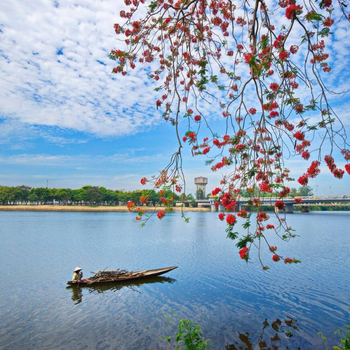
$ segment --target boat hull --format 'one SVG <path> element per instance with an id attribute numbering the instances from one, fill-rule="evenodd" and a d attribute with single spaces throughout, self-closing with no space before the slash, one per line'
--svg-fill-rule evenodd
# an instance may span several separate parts
<path id="1" fill-rule="evenodd" d="M 173 267 L 168 267 L 164 268 L 148 270 L 132 272 L 129 272 L 112 279 L 97 280 L 83 279 L 85 280 L 79 282 L 73 281 L 67 281 L 68 286 L 69 285 L 88 285 L 105 283 L 109 283 L 113 282 L 114 283 L 123 282 L 131 280 L 142 279 L 150 277 L 160 276 L 161 275 L 171 271 L 177 268 L 177 266 L 171 266 Z"/>

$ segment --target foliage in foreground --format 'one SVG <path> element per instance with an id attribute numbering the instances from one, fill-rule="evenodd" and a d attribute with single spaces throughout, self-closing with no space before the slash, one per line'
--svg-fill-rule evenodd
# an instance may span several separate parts
<path id="1" fill-rule="evenodd" d="M 193 321 L 184 319 L 180 319 L 178 326 L 178 330 L 175 335 L 176 350 L 205 350 L 210 349 L 214 346 L 208 344 L 210 339 L 205 340 L 203 336 L 201 327 Z M 287 317 L 283 325 L 280 319 L 277 319 L 270 325 L 266 319 L 263 324 L 262 332 L 257 342 L 253 342 L 250 338 L 248 333 L 244 334 L 240 333 L 239 338 L 246 348 L 247 349 L 251 349 L 257 343 L 265 348 L 267 345 L 264 340 L 263 336 L 267 327 L 271 326 L 276 333 L 274 337 L 270 338 L 272 347 L 277 350 L 275 342 L 280 342 L 280 338 L 277 333 L 284 333 L 287 338 L 293 337 L 293 332 L 299 330 L 297 320 Z M 340 344 L 337 346 L 332 346 L 332 350 L 350 350 L 350 324 L 348 324 L 334 332 L 340 337 Z M 326 337 L 319 331 L 319 336 L 323 339 L 326 349 L 329 350 L 328 341 Z M 165 338 L 169 343 L 173 341 L 172 337 L 169 336 Z M 167 317 L 169 326 L 171 324 L 169 315 Z M 231 348 L 236 349 L 236 346 L 232 344 Z M 239 345 L 237 346 L 241 349 L 243 348 Z"/>
<path id="2" fill-rule="evenodd" d="M 334 332 L 339 336 L 340 340 L 340 345 L 331 347 L 335 350 L 350 350 L 350 324 L 348 324 Z M 327 338 L 321 333 L 323 332 L 318 332 L 319 336 L 323 339 L 326 349 L 329 350 Z"/>
<path id="3" fill-rule="evenodd" d="M 204 339 L 201 327 L 193 321 L 184 319 L 180 319 L 178 326 L 178 330 L 175 334 L 176 350 L 209 350 L 212 346 L 208 345 L 210 339 Z M 172 337 L 169 336 L 165 338 L 169 343 L 173 341 Z M 169 325 L 172 323 L 169 321 L 168 324 Z M 170 320 L 168 316 L 167 319 Z"/>

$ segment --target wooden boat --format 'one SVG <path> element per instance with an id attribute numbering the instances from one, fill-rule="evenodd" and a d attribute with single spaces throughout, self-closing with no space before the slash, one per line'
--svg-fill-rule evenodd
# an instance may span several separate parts
<path id="1" fill-rule="evenodd" d="M 67 284 L 72 285 L 88 285 L 100 283 L 123 282 L 131 280 L 140 279 L 157 276 L 164 274 L 177 268 L 177 266 L 168 267 L 164 268 L 147 270 L 133 272 L 133 271 L 127 272 L 129 271 L 112 270 L 114 271 L 99 271 L 93 276 L 89 278 L 79 282 L 73 281 L 67 281 Z"/>

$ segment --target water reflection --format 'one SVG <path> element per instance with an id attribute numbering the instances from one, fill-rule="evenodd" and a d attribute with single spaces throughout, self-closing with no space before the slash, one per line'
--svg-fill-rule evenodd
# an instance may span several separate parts
<path id="1" fill-rule="evenodd" d="M 267 319 L 263 322 L 261 330 L 259 336 L 252 335 L 248 332 L 244 333 L 239 333 L 239 338 L 240 342 L 235 342 L 235 344 L 227 345 L 225 346 L 225 350 L 250 350 L 254 349 L 269 350 L 274 350 L 281 349 L 281 343 L 283 339 L 287 338 L 291 338 L 299 329 L 297 320 L 288 316 L 283 322 L 278 318 L 270 324 Z M 296 348 L 293 346 L 292 348 L 295 350 L 300 350 L 300 347 Z M 286 350 L 290 349 L 287 345 Z"/>
<path id="2" fill-rule="evenodd" d="M 141 279 L 137 281 L 121 282 L 114 282 L 102 283 L 90 285 L 83 284 L 75 285 L 71 285 L 66 287 L 67 290 L 71 290 L 72 294 L 71 298 L 75 305 L 81 303 L 83 299 L 83 289 L 85 293 L 92 294 L 99 294 L 109 292 L 115 292 L 120 290 L 123 288 L 128 288 L 136 292 L 140 292 L 133 287 L 140 287 L 141 285 L 157 283 L 173 283 L 177 280 L 169 277 L 152 277 L 154 278 Z"/>

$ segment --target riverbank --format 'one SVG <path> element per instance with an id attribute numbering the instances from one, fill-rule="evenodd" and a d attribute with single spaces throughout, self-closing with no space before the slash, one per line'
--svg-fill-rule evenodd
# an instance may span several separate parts
<path id="1" fill-rule="evenodd" d="M 128 212 L 127 206 L 96 206 L 92 207 L 88 206 L 73 206 L 51 205 L 12 205 L 7 206 L 1 205 L 0 207 L 0 211 L 46 211 L 69 212 Z M 183 208 L 179 207 L 174 207 L 172 211 L 180 211 L 182 210 L 188 212 L 209 212 L 211 208 L 197 208 L 187 207 Z M 164 207 L 141 207 L 150 212 L 156 210 L 164 209 Z"/>

